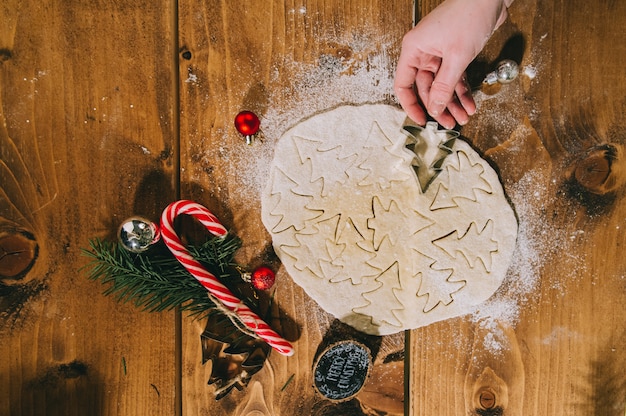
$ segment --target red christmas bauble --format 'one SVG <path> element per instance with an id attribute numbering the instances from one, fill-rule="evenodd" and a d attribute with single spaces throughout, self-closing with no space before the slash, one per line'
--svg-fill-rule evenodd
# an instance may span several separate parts
<path id="1" fill-rule="evenodd" d="M 235 120 L 235 126 L 238 132 L 245 136 L 251 136 L 257 133 L 259 129 L 260 125 L 260 121 L 257 115 L 250 111 L 242 111 L 236 115 Z"/>
<path id="2" fill-rule="evenodd" d="M 270 268 L 262 266 L 256 269 L 252 272 L 251 279 L 251 283 L 256 289 L 261 290 L 266 290 L 272 287 L 275 281 L 275 274 Z"/>

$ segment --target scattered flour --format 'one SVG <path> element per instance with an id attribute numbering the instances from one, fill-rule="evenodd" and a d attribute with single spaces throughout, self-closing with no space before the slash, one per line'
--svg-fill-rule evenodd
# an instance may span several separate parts
<path id="1" fill-rule="evenodd" d="M 571 330 L 566 327 L 560 326 L 556 326 L 548 336 L 544 337 L 540 342 L 545 345 L 549 345 L 559 341 L 563 339 L 574 340 L 581 340 L 583 336 L 579 333 Z"/>
<path id="2" fill-rule="evenodd" d="M 253 144 L 250 149 L 254 156 L 245 151 L 234 173 L 243 186 L 230 190 L 247 203 L 258 204 L 269 173 L 269 167 L 276 141 L 287 130 L 302 120 L 342 104 L 384 103 L 397 104 L 393 91 L 393 77 L 395 70 L 395 61 L 388 53 L 395 44 L 395 39 L 383 40 L 363 34 L 348 41 L 325 39 L 349 47 L 353 52 L 352 57 L 322 56 L 316 63 L 306 63 L 287 57 L 274 69 L 267 89 L 270 95 L 268 102 L 281 105 L 270 105 L 265 113 L 261 115 L 261 140 Z M 484 348 L 498 354 L 504 347 L 496 328 L 500 324 L 516 327 L 523 309 L 537 292 L 542 266 L 557 252 L 566 252 L 568 243 L 574 243 L 580 235 L 552 229 L 543 229 L 546 213 L 541 212 L 539 200 L 553 198 L 555 194 L 554 184 L 546 184 L 532 171 L 506 190 L 518 215 L 519 229 L 516 251 L 507 277 L 501 289 L 471 315 L 473 321 L 489 334 L 484 340 Z M 519 113 L 506 107 L 524 101 L 525 93 L 521 87 L 507 89 L 490 96 L 477 92 L 475 96 L 482 122 L 496 127 L 493 132 L 504 136 L 494 138 L 500 142 L 519 125 Z M 540 79 L 542 62 L 530 55 L 519 78 L 535 88 Z M 519 110 L 530 117 L 531 122 L 540 116 L 534 108 L 520 108 Z M 294 74 L 292 80 L 286 86 L 281 72 Z M 359 53 L 373 44 L 377 45 L 375 52 Z M 489 108 L 502 108 L 502 111 L 480 111 L 487 103 Z M 305 14 L 307 9 L 301 8 L 293 13 Z M 223 131 L 224 135 L 230 135 L 231 131 Z"/>
<path id="3" fill-rule="evenodd" d="M 187 79 L 185 79 L 184 83 L 196 83 L 198 82 L 198 78 L 197 75 L 193 74 L 191 68 L 189 68 L 188 71 L 188 75 Z"/>
<path id="4" fill-rule="evenodd" d="M 544 244 L 537 237 L 541 222 L 537 222 L 541 214 L 537 208 L 538 204 L 532 202 L 532 199 L 538 199 L 543 197 L 547 190 L 538 186 L 541 182 L 536 180 L 532 174 L 526 174 L 509 192 L 509 196 L 512 200 L 518 219 L 518 231 L 517 246 L 513 256 L 513 260 L 509 268 L 509 274 L 501 290 L 494 296 L 478 308 L 474 315 L 474 320 L 488 326 L 494 324 L 490 321 L 495 320 L 513 326 L 517 323 L 521 308 L 535 289 L 537 285 L 541 267 L 543 263 Z"/>
<path id="5" fill-rule="evenodd" d="M 478 307 L 472 315 L 472 319 L 481 329 L 494 332 L 500 324 L 514 328 L 519 321 L 524 308 L 534 307 L 540 284 L 558 293 L 562 293 L 563 289 L 564 275 L 569 280 L 585 269 L 584 258 L 563 255 L 572 251 L 572 245 L 581 244 L 580 237 L 585 232 L 581 230 L 572 232 L 565 227 L 556 226 L 549 218 L 550 212 L 544 208 L 556 201 L 557 187 L 555 180 L 547 181 L 540 173 L 530 171 L 507 190 L 517 215 L 519 224 L 517 244 L 512 263 L 509 268 L 508 275 L 499 291 L 486 302 Z M 546 276 L 542 274 L 542 267 L 557 258 L 563 265 L 563 276 Z M 495 341 L 498 337 L 485 341 L 485 347 L 494 353 L 501 350 Z"/>
<path id="6" fill-rule="evenodd" d="M 482 341 L 483 345 L 483 348 L 495 354 L 500 354 L 506 349 L 506 345 L 497 337 L 498 328 L 493 331 L 487 332 L 484 337 Z"/>
<path id="7" fill-rule="evenodd" d="M 531 80 L 532 80 L 536 77 L 537 73 L 537 71 L 535 67 L 529 65 L 529 66 L 524 67 L 523 71 L 523 75 L 527 77 Z"/>
<path id="8" fill-rule="evenodd" d="M 289 73 L 297 74 L 290 85 L 272 91 L 281 98 L 283 103 L 279 108 L 274 106 L 270 107 L 262 120 L 263 135 L 277 140 L 287 129 L 301 120 L 322 111 L 347 103 L 357 104 L 379 102 L 395 102 L 393 87 L 394 64 L 386 52 L 393 45 L 382 43 L 377 53 L 369 53 L 364 57 L 366 45 L 375 44 L 374 40 L 359 37 L 347 42 L 354 58 L 345 59 L 323 54 L 315 65 L 292 61 L 283 62 L 283 70 Z M 279 76 L 279 69 L 275 68 L 275 77 Z M 359 53 L 359 49 L 363 50 L 363 54 Z M 270 102 L 275 101 L 270 97 Z"/>
<path id="9" fill-rule="evenodd" d="M 299 62 L 287 57 L 274 69 L 270 84 L 267 89 L 270 94 L 268 103 L 280 103 L 280 105 L 270 105 L 265 114 L 259 114 L 261 121 L 261 138 L 248 149 L 243 149 L 246 156 L 246 163 L 239 163 L 235 173 L 242 184 L 247 185 L 233 190 L 242 193 L 236 196 L 245 199 L 251 203 L 258 203 L 261 192 L 266 183 L 275 143 L 285 131 L 303 119 L 342 104 L 385 103 L 392 104 L 397 103 L 393 90 L 393 78 L 395 71 L 395 61 L 388 54 L 397 39 L 381 40 L 379 34 L 359 34 L 346 40 L 338 39 L 318 39 L 319 43 L 331 43 L 344 46 L 351 52 L 349 57 L 343 58 L 333 55 L 322 55 L 316 63 Z M 286 85 L 280 73 L 294 74 L 293 80 Z M 254 152 L 254 157 L 249 157 L 247 150 Z M 298 13 L 306 13 L 306 9 L 300 9 Z M 377 45 L 376 50 L 370 50 L 373 45 Z"/>

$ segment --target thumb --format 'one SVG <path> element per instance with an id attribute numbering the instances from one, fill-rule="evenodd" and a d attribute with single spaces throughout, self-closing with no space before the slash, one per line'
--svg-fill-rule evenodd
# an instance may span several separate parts
<path id="1" fill-rule="evenodd" d="M 448 57 L 448 59 L 442 59 L 441 66 L 434 79 L 429 92 L 429 100 L 427 106 L 428 111 L 432 117 L 436 117 L 442 114 L 450 101 L 452 100 L 455 89 L 465 70 L 465 63 L 460 59 L 452 58 Z"/>

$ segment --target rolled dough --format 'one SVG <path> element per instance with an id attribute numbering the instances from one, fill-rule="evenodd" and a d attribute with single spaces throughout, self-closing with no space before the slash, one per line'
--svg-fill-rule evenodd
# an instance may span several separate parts
<path id="1" fill-rule="evenodd" d="M 268 182 L 262 193 L 262 221 L 272 236 L 274 249 L 290 275 L 323 309 L 357 329 L 370 334 L 386 335 L 468 313 L 494 293 L 505 277 L 516 242 L 517 222 L 495 171 L 464 141 L 430 123 L 425 128 L 403 129 L 406 114 L 395 107 L 379 103 L 358 106 L 342 106 L 303 120 L 285 133 L 277 142 Z"/>

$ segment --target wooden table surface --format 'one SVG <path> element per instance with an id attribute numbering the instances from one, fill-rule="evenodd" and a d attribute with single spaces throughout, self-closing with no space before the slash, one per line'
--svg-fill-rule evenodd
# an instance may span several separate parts
<path id="1" fill-rule="evenodd" d="M 518 60 L 523 74 L 511 84 L 476 90 L 479 112 L 460 132 L 498 171 L 520 224 L 517 248 L 505 284 L 478 312 L 389 337 L 363 337 L 348 330 L 323 311 L 280 268 L 273 298 L 277 316 L 271 324 L 296 345 L 292 358 L 273 353 L 246 388 L 215 401 L 215 385 L 207 385 L 214 362 L 203 363 L 201 335 L 206 323 L 176 312 L 148 313 L 101 294 L 104 288 L 79 270 L 89 261 L 80 253 L 94 237 L 113 239 L 120 222 L 135 214 L 156 220 L 166 204 L 178 198 L 193 199 L 207 206 L 244 241 L 236 260 L 252 267 L 266 261 L 271 241 L 260 220 L 260 195 L 274 143 L 283 131 L 303 117 L 344 103 L 393 102 L 391 85 L 401 38 L 415 19 L 435 7 L 438 1 L 330 0 L 284 1 L 96 1 L 4 0 L 0 12 L 0 415 L 342 415 L 383 414 L 438 415 L 581 415 L 624 416 L 626 401 L 626 262 L 624 256 L 626 221 L 624 151 L 626 144 L 626 2 L 616 1 L 516 0 L 509 17 L 468 72 L 477 81 L 503 57 Z M 322 399 L 312 387 L 312 366 L 319 348 L 334 339 L 360 339 L 376 352 L 374 368 L 357 399 L 337 404 Z M 249 147 L 233 127 L 234 115 L 245 108 L 261 115 L 263 141 Z M 226 366 L 237 360 L 221 356 Z"/>

